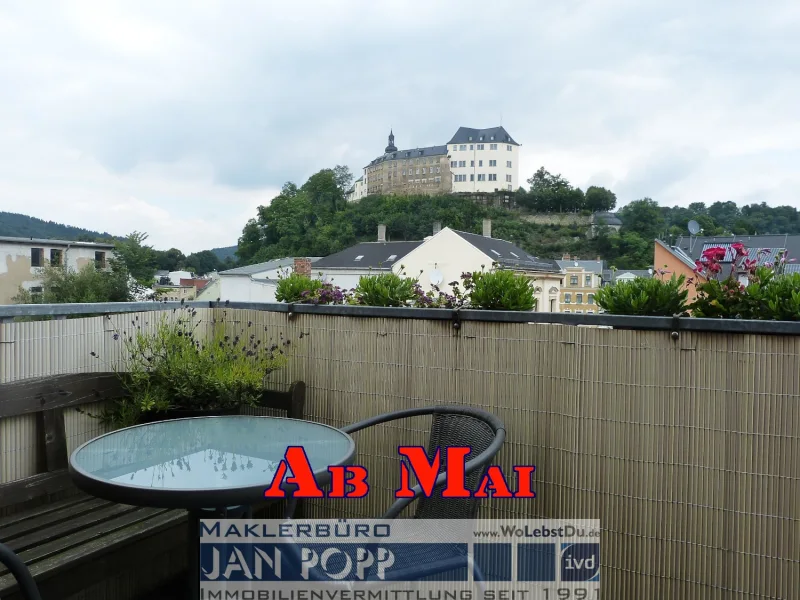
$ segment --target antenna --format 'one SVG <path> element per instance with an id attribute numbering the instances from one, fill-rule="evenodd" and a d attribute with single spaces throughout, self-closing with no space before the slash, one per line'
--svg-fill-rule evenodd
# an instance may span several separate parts
<path id="1" fill-rule="evenodd" d="M 696 240 L 695 236 L 701 231 L 699 223 L 695 220 L 691 220 L 688 224 L 688 228 L 690 235 L 690 253 L 692 253 Z"/>

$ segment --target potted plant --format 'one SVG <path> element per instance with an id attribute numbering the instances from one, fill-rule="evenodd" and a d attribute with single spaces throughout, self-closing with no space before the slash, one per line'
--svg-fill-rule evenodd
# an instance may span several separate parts
<path id="1" fill-rule="evenodd" d="M 113 339 L 121 344 L 122 358 L 113 368 L 126 394 L 97 416 L 105 422 L 121 427 L 160 420 L 200 416 L 235 414 L 244 406 L 258 406 L 268 389 L 268 376 L 287 364 L 286 351 L 290 343 L 281 336 L 277 343 L 264 343 L 252 322 L 245 323 L 235 332 L 231 332 L 224 321 L 212 321 L 210 333 L 199 329 L 204 322 L 191 307 L 187 307 L 162 316 L 152 327 L 149 323 L 141 324 L 138 316 L 132 318 L 129 329 L 114 332 Z"/>

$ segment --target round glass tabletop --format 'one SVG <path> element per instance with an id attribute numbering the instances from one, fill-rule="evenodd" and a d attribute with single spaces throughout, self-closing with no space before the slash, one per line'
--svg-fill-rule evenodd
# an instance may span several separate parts
<path id="1" fill-rule="evenodd" d="M 77 486 L 90 494 L 125 504 L 171 508 L 210 508 L 262 502 L 265 489 L 270 485 L 288 446 L 302 446 L 320 487 L 329 481 L 328 466 L 349 464 L 354 455 L 355 445 L 351 437 L 338 429 L 314 422 L 284 418 L 249 416 L 217 416 L 169 420 L 126 428 L 103 435 L 80 446 L 70 456 L 69 470 Z"/>

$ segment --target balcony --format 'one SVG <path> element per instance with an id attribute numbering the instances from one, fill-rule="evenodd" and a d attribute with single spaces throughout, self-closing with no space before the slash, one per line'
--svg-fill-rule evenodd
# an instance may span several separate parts
<path id="1" fill-rule="evenodd" d="M 800 324 L 651 317 L 415 309 L 237 304 L 222 306 L 193 302 L 208 334 L 212 323 L 254 324 L 253 330 L 266 341 L 282 333 L 293 341 L 288 368 L 278 372 L 276 383 L 306 382 L 305 418 L 338 427 L 375 415 L 399 409 L 451 403 L 482 407 L 506 422 L 507 440 L 496 462 L 509 475 L 514 464 L 535 464 L 534 500 L 490 499 L 482 504 L 481 518 L 542 519 L 599 519 L 602 527 L 602 587 L 606 598 L 793 598 L 800 586 Z M 0 306 L 0 386 L 29 380 L 109 371 L 91 353 L 116 357 L 114 333 L 133 322 L 149 322 L 155 313 L 176 309 L 179 304 Z M 422 429 L 394 423 L 380 434 L 359 439 L 357 462 L 370 470 L 370 495 L 362 499 L 308 501 L 307 518 L 369 517 L 393 502 L 398 476 L 397 445 L 422 443 Z M 36 396 L 11 402 L 0 387 L 0 500 L 10 484 L 43 475 L 48 469 L 48 422 L 36 416 L 44 400 Z M 131 589 L 151 599 L 150 590 L 183 569 L 186 552 L 174 544 L 165 544 L 154 571 L 143 563 L 129 564 L 105 584 L 112 598 L 128 597 Z M 97 421 L 62 401 L 68 451 L 106 431 Z M 103 402 L 81 406 L 85 412 L 98 412 Z"/>

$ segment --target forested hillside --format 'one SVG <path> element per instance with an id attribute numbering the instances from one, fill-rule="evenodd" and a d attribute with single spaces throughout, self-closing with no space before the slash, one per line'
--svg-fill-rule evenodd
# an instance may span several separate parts
<path id="1" fill-rule="evenodd" d="M 93 241 L 97 239 L 123 239 L 118 236 L 113 236 L 106 232 L 102 233 L 81 228 L 58 223 L 20 214 L 0 211 L 0 235 L 12 237 L 27 237 L 71 240 L 80 241 Z"/>

